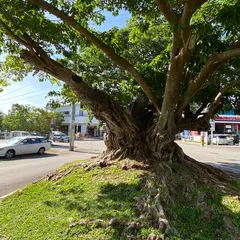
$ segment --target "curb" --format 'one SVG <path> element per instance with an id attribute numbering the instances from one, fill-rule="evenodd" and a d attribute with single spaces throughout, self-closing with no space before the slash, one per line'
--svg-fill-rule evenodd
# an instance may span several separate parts
<path id="1" fill-rule="evenodd" d="M 0 196 L 0 201 L 13 194 L 17 191 L 19 190 L 14 190 L 16 191 L 13 191 L 1 197 Z"/>

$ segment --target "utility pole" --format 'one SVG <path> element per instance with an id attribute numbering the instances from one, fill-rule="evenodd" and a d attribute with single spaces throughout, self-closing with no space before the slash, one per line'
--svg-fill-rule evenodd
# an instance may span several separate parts
<path id="1" fill-rule="evenodd" d="M 53 135 L 54 125 L 54 121 L 55 120 L 51 119 L 50 127 L 51 133 L 51 137 L 50 137 L 53 144 Z"/>
<path id="2" fill-rule="evenodd" d="M 215 130 L 215 121 L 210 121 L 211 129 L 210 128 L 211 132 L 211 145 L 213 145 L 213 133 Z"/>
<path id="3" fill-rule="evenodd" d="M 76 108 L 75 103 L 72 103 L 71 119 L 70 129 L 69 133 L 70 131 L 70 140 L 69 151 L 74 151 L 74 146 L 75 130 L 75 110 Z"/>

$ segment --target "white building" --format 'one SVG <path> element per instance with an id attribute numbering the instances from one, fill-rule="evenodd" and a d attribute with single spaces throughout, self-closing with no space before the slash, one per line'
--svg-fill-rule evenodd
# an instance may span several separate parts
<path id="1" fill-rule="evenodd" d="M 97 131 L 98 120 L 94 117 L 90 123 L 89 121 L 88 112 L 80 108 L 80 104 L 76 104 L 75 119 L 75 133 L 81 133 L 82 136 L 98 136 L 99 134 Z M 53 111 L 55 111 L 61 113 L 64 117 L 64 121 L 62 126 L 59 130 L 67 134 L 69 134 L 70 124 L 71 123 L 72 109 L 71 105 L 66 105 L 60 107 Z"/>

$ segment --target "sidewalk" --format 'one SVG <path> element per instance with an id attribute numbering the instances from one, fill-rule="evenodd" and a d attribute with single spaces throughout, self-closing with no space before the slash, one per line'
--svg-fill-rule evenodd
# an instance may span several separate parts
<path id="1" fill-rule="evenodd" d="M 212 144 L 214 145 L 209 144 L 209 145 L 204 144 L 204 147 L 217 148 L 240 148 L 240 145 L 239 144 L 231 145 L 218 145 Z M 188 144 L 197 145 L 201 147 L 202 147 L 201 143 L 199 142 L 188 141 L 182 140 L 177 140 L 176 143 L 179 144 Z"/>
<path id="2" fill-rule="evenodd" d="M 77 152 L 88 153 L 97 154 L 101 154 L 105 148 L 104 142 L 99 138 L 84 138 L 86 139 L 75 140 L 74 143 L 74 151 Z M 50 152 L 57 153 L 69 152 L 69 143 L 55 142 L 52 145 Z M 92 141 L 92 145 L 91 143 Z"/>

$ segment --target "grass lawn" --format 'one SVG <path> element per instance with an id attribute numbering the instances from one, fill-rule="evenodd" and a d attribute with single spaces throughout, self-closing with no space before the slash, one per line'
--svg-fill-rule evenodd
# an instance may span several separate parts
<path id="1" fill-rule="evenodd" d="M 101 240 L 147 239 L 148 234 L 152 232 L 157 233 L 157 230 L 145 227 L 134 229 L 124 227 L 120 225 L 114 226 L 109 226 L 109 221 L 114 218 L 124 223 L 136 221 L 139 215 L 136 205 L 137 199 L 146 192 L 143 187 L 143 178 L 144 172 L 140 170 L 133 170 L 123 171 L 120 166 L 111 166 L 104 168 L 97 168 L 87 171 L 80 167 L 76 168 L 69 174 L 61 178 L 54 180 L 42 180 L 23 189 L 4 199 L 0 204 L 0 239 L 58 240 L 63 239 L 103 239 Z M 174 236 L 169 235 L 168 239 L 211 240 L 220 239 L 224 240 L 239 239 L 237 235 L 236 228 L 240 228 L 240 206 L 238 197 L 235 195 L 229 195 L 220 191 L 203 187 L 195 190 L 189 201 L 179 198 L 178 202 L 173 202 L 166 205 L 166 213 L 170 220 L 170 224 L 174 226 L 177 231 Z M 229 225 L 230 230 L 233 223 L 235 227 L 229 232 L 223 228 L 226 221 Z M 73 168 L 74 164 L 68 164 L 60 171 L 67 171 Z M 204 202 L 198 200 L 204 196 Z"/>

